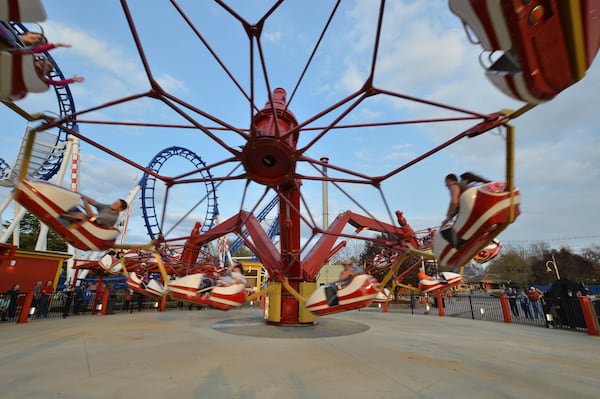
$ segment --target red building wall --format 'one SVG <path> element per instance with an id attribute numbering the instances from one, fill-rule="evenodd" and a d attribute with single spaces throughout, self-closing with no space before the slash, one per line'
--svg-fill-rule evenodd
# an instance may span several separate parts
<path id="1" fill-rule="evenodd" d="M 56 285 L 62 268 L 63 262 L 67 259 L 72 258 L 70 254 L 51 252 L 27 251 L 16 250 L 13 257 L 4 256 L 0 256 L 0 292 L 5 292 L 11 289 L 14 284 L 20 284 L 20 291 L 24 292 L 32 290 L 37 281 L 41 280 L 45 284 L 46 281 L 51 280 Z"/>

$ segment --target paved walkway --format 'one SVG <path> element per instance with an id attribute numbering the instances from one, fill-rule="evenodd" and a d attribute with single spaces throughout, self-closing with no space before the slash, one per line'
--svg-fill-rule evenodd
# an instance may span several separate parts
<path id="1" fill-rule="evenodd" d="M 226 312 L 174 310 L 163 313 L 146 312 L 47 320 L 23 325 L 0 325 L 0 398 L 70 398 L 75 399 L 104 398 L 242 398 L 246 399 L 319 398 L 351 399 L 356 398 L 510 398 L 527 399 L 572 398 L 583 399 L 600 397 L 600 339 L 582 333 L 446 317 L 355 311 L 320 318 L 317 327 L 276 327 L 264 325 L 259 310 L 245 309 Z"/>

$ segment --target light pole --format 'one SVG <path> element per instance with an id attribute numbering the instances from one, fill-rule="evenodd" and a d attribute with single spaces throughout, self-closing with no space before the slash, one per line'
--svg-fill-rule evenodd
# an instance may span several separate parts
<path id="1" fill-rule="evenodd" d="M 322 182 L 322 196 L 323 218 L 323 229 L 326 230 L 329 226 L 328 218 L 329 214 L 328 207 L 328 197 L 327 174 L 327 164 L 330 158 L 326 157 L 321 157 L 319 161 L 323 162 L 322 169 L 322 173 L 324 178 Z"/>
<path id="2" fill-rule="evenodd" d="M 554 255 L 552 255 L 552 259 L 551 261 L 547 261 L 546 264 L 547 269 L 546 270 L 547 272 L 551 272 L 552 270 L 550 266 L 552 266 L 553 267 L 557 277 L 557 280 L 560 280 L 560 277 L 557 265 L 555 259 Z"/>

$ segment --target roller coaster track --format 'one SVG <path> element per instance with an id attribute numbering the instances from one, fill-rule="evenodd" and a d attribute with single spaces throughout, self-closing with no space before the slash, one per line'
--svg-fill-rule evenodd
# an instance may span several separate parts
<path id="1" fill-rule="evenodd" d="M 263 208 L 256 218 L 258 222 L 262 222 L 274 207 L 279 203 L 278 197 L 276 194 L 273 199 Z M 241 236 L 237 237 L 230 246 L 230 253 L 234 254 L 244 243 L 243 237 L 247 237 L 249 233 L 246 229 L 244 229 Z M 279 235 L 279 214 L 268 228 L 267 233 L 268 237 L 272 240 L 276 235 Z"/>
<path id="2" fill-rule="evenodd" d="M 146 228 L 149 235 L 152 240 L 156 239 L 163 235 L 162 228 L 155 203 L 156 185 L 156 178 L 146 173 L 139 182 L 141 189 L 142 212 Z M 149 169 L 158 173 L 162 165 L 170 158 L 174 156 L 179 156 L 188 160 L 197 168 L 204 168 L 206 165 L 202 159 L 193 152 L 184 148 L 174 146 L 165 149 L 158 153 L 151 161 L 148 166 Z M 215 222 L 215 218 L 218 213 L 217 205 L 216 188 L 213 181 L 205 181 L 206 197 L 199 202 L 206 201 L 207 207 L 202 226 L 200 231 L 204 232 L 212 228 Z M 204 179 L 211 178 L 209 170 L 201 172 Z"/>
<path id="3" fill-rule="evenodd" d="M 33 145 L 32 160 L 29 165 L 27 174 L 30 179 L 49 180 L 57 173 L 63 160 L 68 134 L 62 128 L 52 132 L 46 130 Z M 4 160 L 0 158 L 0 185 L 7 186 L 12 186 L 22 164 L 26 134 L 22 141 L 17 158 L 11 168 Z M 69 85 L 63 86 L 53 86 L 58 101 L 58 116 L 62 118 L 75 112 L 75 103 Z M 47 51 L 44 56 L 55 66 L 49 75 L 52 80 L 61 80 L 65 78 L 58 65 Z M 19 22 L 10 22 L 11 27 L 19 34 L 27 33 L 27 28 Z M 70 129 L 77 130 L 77 125 L 73 119 L 63 124 Z M 35 118 L 27 118 L 27 114 L 23 115 L 24 111 L 19 109 L 20 114 L 30 120 Z M 10 108 L 18 109 L 11 104 L 7 104 Z"/>

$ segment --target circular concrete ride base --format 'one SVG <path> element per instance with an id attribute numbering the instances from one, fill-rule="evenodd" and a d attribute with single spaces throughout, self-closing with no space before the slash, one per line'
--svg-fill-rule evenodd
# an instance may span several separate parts
<path id="1" fill-rule="evenodd" d="M 277 326 L 267 325 L 262 317 L 250 317 L 246 318 L 229 319 L 217 322 L 211 325 L 212 329 L 225 333 L 237 335 L 250 336 L 266 338 L 319 338 L 343 336 L 362 333 L 368 330 L 369 325 L 355 321 L 334 319 L 332 318 L 320 318 L 316 325 L 296 326 Z"/>
<path id="2" fill-rule="evenodd" d="M 262 324 L 262 313 L 257 309 L 244 309 L 225 312 L 174 310 L 161 313 L 149 311 L 99 316 L 78 316 L 56 319 L 35 320 L 23 325 L 0 324 L 0 398 L 15 399 L 35 398 L 80 399 L 130 398 L 275 399 L 340 399 L 391 398 L 395 399 L 510 398 L 520 399 L 595 398 L 600 390 L 600 340 L 584 333 L 457 318 L 362 311 L 353 311 L 319 318 L 316 327 L 278 327 Z"/>

